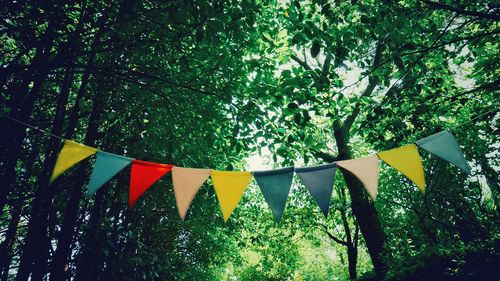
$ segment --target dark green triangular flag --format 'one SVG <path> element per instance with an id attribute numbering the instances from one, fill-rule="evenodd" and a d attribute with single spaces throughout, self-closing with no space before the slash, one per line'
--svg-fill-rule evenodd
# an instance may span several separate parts
<path id="1" fill-rule="evenodd" d="M 465 172 L 470 175 L 471 173 L 471 169 L 467 161 L 464 156 L 462 151 L 459 145 L 454 137 L 450 132 L 445 130 L 427 137 L 421 139 L 416 142 L 417 146 L 457 166 Z"/>
<path id="2" fill-rule="evenodd" d="M 312 167 L 299 168 L 295 168 L 295 171 L 301 180 L 315 200 L 326 218 L 328 214 L 330 201 L 335 177 L 336 167 L 336 163 L 334 163 L 324 165 Z"/>
<path id="3" fill-rule="evenodd" d="M 288 168 L 284 168 L 275 170 L 263 171 L 258 171 L 252 172 L 254 177 L 255 178 L 260 189 L 263 194 L 265 199 L 272 211 L 274 215 L 277 222 L 279 222 L 283 214 L 286 203 L 287 198 L 292 184 L 294 168 L 289 166 Z"/>

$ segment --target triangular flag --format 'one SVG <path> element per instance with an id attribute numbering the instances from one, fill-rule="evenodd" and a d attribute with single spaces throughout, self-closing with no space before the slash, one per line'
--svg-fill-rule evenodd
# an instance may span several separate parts
<path id="1" fill-rule="evenodd" d="M 253 172 L 253 175 L 256 180 L 258 185 L 274 215 L 277 222 L 279 222 L 282 216 L 285 206 L 288 195 L 292 184 L 294 168 L 289 166 L 288 168 L 284 168 L 275 170 L 263 171 L 257 171 Z"/>
<path id="2" fill-rule="evenodd" d="M 295 171 L 301 180 L 315 200 L 326 218 L 328 214 L 330 201 L 334 183 L 335 177 L 336 167 L 336 163 L 329 164 L 311 167 L 295 168 Z"/>
<path id="3" fill-rule="evenodd" d="M 190 168 L 172 167 L 172 174 L 173 184 L 177 207 L 180 215 L 181 219 L 184 220 L 189 207 L 198 190 L 210 175 L 210 169 L 194 169 Z"/>
<path id="4" fill-rule="evenodd" d="M 153 184 L 172 169 L 172 165 L 149 162 L 137 160 L 132 160 L 132 165 L 130 178 L 129 197 L 129 207 L 132 207 L 133 205 L 144 192 Z"/>
<path id="5" fill-rule="evenodd" d="M 250 182 L 252 175 L 250 172 L 221 171 L 215 171 L 211 170 L 211 175 L 218 200 L 221 207 L 223 214 L 224 220 L 226 223 L 229 217 L 236 207 L 238 203 L 241 199 L 245 190 Z"/>
<path id="6" fill-rule="evenodd" d="M 56 161 L 54 169 L 50 178 L 50 184 L 65 171 L 70 168 L 74 165 L 83 160 L 96 153 L 97 149 L 81 144 L 69 140 L 65 140 L 63 147 L 60 152 Z"/>
<path id="7" fill-rule="evenodd" d="M 100 151 L 98 151 L 96 155 L 96 161 L 90 179 L 89 185 L 87 189 L 87 196 L 91 196 L 103 185 L 113 177 L 119 172 L 131 163 L 133 159 L 126 157 L 118 155 Z"/>
<path id="8" fill-rule="evenodd" d="M 415 142 L 419 147 L 457 166 L 465 172 L 470 175 L 471 173 L 471 169 L 468 163 L 463 154 L 462 150 L 454 137 L 450 132 L 445 130 L 427 137 L 421 139 Z"/>
<path id="9" fill-rule="evenodd" d="M 416 184 L 422 192 L 425 192 L 425 181 L 423 168 L 421 160 L 418 151 L 416 144 L 409 144 L 407 145 L 393 149 L 377 153 L 380 158 L 385 162 L 402 173 Z"/>
<path id="10" fill-rule="evenodd" d="M 338 166 L 350 172 L 354 175 L 361 181 L 373 200 L 375 200 L 377 196 L 378 188 L 379 166 L 379 160 L 377 156 L 370 156 L 356 159 L 346 160 L 335 162 Z"/>

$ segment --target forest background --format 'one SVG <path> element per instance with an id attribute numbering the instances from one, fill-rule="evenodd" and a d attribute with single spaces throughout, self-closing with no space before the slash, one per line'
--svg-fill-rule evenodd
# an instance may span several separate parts
<path id="1" fill-rule="evenodd" d="M 487 1 L 413 0 L 390 1 L 260 0 L 178 1 L 131 0 L 117 1 L 69 1 L 4 1 L 0 7 L 0 127 L 1 135 L 0 174 L 0 280 L 309 280 L 421 280 L 498 280 L 499 216 L 499 174 L 500 7 Z M 210 181 L 198 192 L 185 221 L 180 221 L 169 176 L 157 183 L 129 210 L 127 206 L 129 171 L 125 170 L 88 199 L 84 195 L 93 161 L 82 161 L 51 185 L 47 185 L 62 141 L 13 121 L 5 116 L 33 125 L 56 135 L 107 151 L 140 159 L 189 167 L 238 170 L 312 165 L 359 157 L 407 144 L 447 128 L 455 135 L 473 169 L 472 177 L 440 159 L 421 152 L 428 187 L 425 195 L 399 173 L 382 163 L 378 199 L 373 202 L 353 175 L 338 170 L 328 218 L 324 218 L 304 187 L 295 180 L 281 224 L 276 223 L 257 186 L 253 182 L 229 220 L 225 225 Z"/>

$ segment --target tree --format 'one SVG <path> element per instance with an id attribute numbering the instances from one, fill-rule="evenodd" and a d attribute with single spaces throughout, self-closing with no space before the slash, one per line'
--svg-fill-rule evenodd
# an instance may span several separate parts
<path id="1" fill-rule="evenodd" d="M 279 112 L 267 122 L 274 124 L 262 130 L 269 144 L 280 144 L 275 153 L 287 159 L 303 158 L 306 162 L 313 156 L 329 162 L 353 158 L 356 154 L 352 149 L 353 144 L 364 136 L 375 149 L 394 147 L 411 140 L 410 134 L 401 129 L 405 126 L 413 132 L 424 132 L 422 120 L 430 120 L 417 115 L 426 112 L 434 115 L 436 111 L 425 111 L 428 102 L 435 102 L 442 97 L 446 100 L 455 99 L 459 89 L 454 82 L 453 66 L 443 63 L 480 41 L 490 42 L 498 33 L 490 16 L 481 17 L 453 9 L 435 10 L 435 4 L 423 8 L 420 2 L 392 4 L 364 2 L 353 2 L 331 3 L 324 1 L 307 2 L 293 1 L 270 6 L 279 11 L 272 16 L 272 23 L 259 25 L 262 35 L 261 48 L 276 59 L 270 64 L 281 64 L 283 69 L 276 84 L 274 95 L 267 97 L 269 110 Z M 378 276 L 382 277 L 387 269 L 384 251 L 386 238 L 377 212 L 354 176 L 344 172 L 350 196 L 352 210 L 358 222 Z M 498 90 L 494 79 L 483 81 L 474 89 L 461 93 L 472 94 L 483 89 Z M 377 121 L 396 125 L 390 136 L 386 129 L 375 135 Z M 346 75 L 358 74 L 357 81 L 345 83 Z M 409 121 L 401 120 L 401 116 L 412 116 Z M 456 93 L 444 95 L 448 91 Z"/>
<path id="2" fill-rule="evenodd" d="M 417 1 L 382 3 L 371 1 L 130 1 L 59 1 L 7 3 L 0 8 L 0 79 L 1 131 L 0 180 L 5 188 L 0 188 L 0 267 L 2 280 L 88 279 L 109 280 L 218 280 L 235 276 L 244 279 L 327 279 L 334 275 L 346 278 L 367 277 L 373 267 L 377 279 L 441 278 L 471 276 L 484 280 L 495 279 L 495 252 L 498 242 L 498 132 L 499 50 L 498 9 L 487 2 Z M 224 225 L 210 181 L 198 193 L 184 222 L 179 221 L 169 174 L 148 190 L 130 210 L 126 205 L 130 172 L 124 170 L 89 199 L 82 195 L 94 160 L 89 159 L 73 167 L 50 186 L 48 181 L 61 145 L 59 136 L 122 155 L 181 166 L 244 171 L 246 157 L 268 147 L 273 166 L 310 165 L 359 157 L 412 142 L 443 129 L 452 130 L 472 164 L 474 175 L 469 178 L 444 162 L 422 152 L 428 186 L 426 195 L 418 194 L 411 183 L 392 170 L 382 165 L 379 198 L 373 203 L 355 176 L 342 170 L 344 181 L 337 179 L 329 218 L 322 218 L 304 188 L 294 185 L 282 224 L 275 224 L 261 196 L 252 185 L 228 223 Z"/>

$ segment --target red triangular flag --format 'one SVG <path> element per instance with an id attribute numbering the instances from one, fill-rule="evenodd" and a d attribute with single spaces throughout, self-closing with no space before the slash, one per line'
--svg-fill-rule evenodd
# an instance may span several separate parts
<path id="1" fill-rule="evenodd" d="M 133 205 L 144 192 L 153 184 L 172 169 L 173 165 L 163 164 L 156 163 L 137 160 L 133 160 L 132 165 L 130 178 L 129 197 L 129 207 L 132 207 Z"/>

